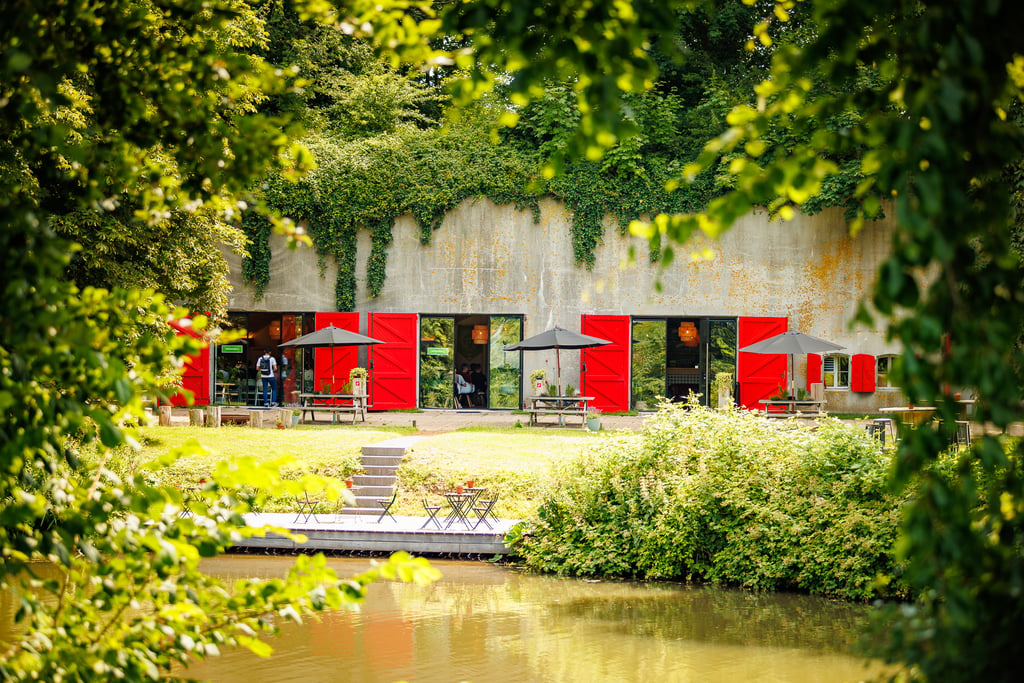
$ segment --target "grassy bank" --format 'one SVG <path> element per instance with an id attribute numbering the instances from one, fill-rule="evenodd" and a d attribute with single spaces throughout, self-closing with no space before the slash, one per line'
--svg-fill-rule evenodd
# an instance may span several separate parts
<path id="1" fill-rule="evenodd" d="M 423 515 L 422 498 L 439 499 L 440 494 L 471 478 L 499 494 L 498 515 L 519 519 L 535 512 L 546 486 L 551 483 L 553 466 L 586 453 L 588 448 L 607 439 L 608 435 L 583 432 L 566 433 L 526 429 L 485 429 L 473 427 L 452 432 L 426 436 L 414 443 L 399 471 L 397 514 Z M 206 449 L 201 454 L 185 456 L 153 473 L 154 483 L 190 487 L 209 477 L 217 462 L 251 456 L 258 460 L 287 461 L 281 472 L 290 479 L 309 473 L 341 479 L 360 472 L 361 447 L 416 432 L 412 427 L 301 427 L 283 430 L 226 426 L 215 430 L 193 427 L 148 427 L 141 430 L 141 452 L 119 451 L 117 469 L 128 472 L 195 439 Z M 265 511 L 286 511 L 294 508 L 293 501 L 284 498 L 268 500 Z"/>

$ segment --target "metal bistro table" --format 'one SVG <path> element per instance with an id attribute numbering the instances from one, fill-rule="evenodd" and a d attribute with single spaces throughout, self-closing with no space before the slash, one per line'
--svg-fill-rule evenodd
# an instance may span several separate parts
<path id="1" fill-rule="evenodd" d="M 446 518 L 445 523 L 445 529 L 450 528 L 455 522 L 462 522 L 468 529 L 470 508 L 475 497 L 473 493 L 466 493 L 448 492 L 444 494 L 451 507 L 451 511 Z"/>
<path id="2" fill-rule="evenodd" d="M 591 396 L 532 396 L 528 398 L 531 402 L 530 408 L 526 411 L 530 414 L 529 422 L 530 426 L 538 424 L 538 418 L 543 415 L 558 415 L 558 425 L 565 425 L 565 416 L 575 416 L 581 418 L 581 427 L 586 428 L 586 415 L 589 402 L 595 399 Z"/>
<path id="3" fill-rule="evenodd" d="M 332 412 L 332 422 L 337 421 L 337 413 L 352 413 L 352 423 L 355 424 L 357 415 L 365 422 L 368 396 L 364 394 L 347 394 L 299 393 L 301 411 L 300 422 L 305 423 L 306 413 L 309 412 L 311 421 L 315 421 L 315 412 Z"/>

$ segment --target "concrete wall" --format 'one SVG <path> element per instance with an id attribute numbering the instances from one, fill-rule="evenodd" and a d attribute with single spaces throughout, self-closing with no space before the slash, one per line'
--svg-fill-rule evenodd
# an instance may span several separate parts
<path id="1" fill-rule="evenodd" d="M 369 232 L 359 234 L 357 310 L 430 314 L 523 314 L 526 337 L 556 325 L 579 331 L 581 313 L 668 316 L 787 316 L 791 328 L 844 345 L 847 353 L 898 353 L 899 349 L 886 343 L 883 330 L 848 327 L 860 299 L 871 287 L 879 264 L 889 249 L 892 227 L 888 220 L 868 225 L 853 238 L 839 209 L 813 216 L 799 216 L 791 222 L 771 222 L 763 215 L 748 215 L 717 241 L 701 238 L 677 251 L 675 263 L 663 273 L 646 261 L 646 243 L 620 234 L 610 222 L 591 272 L 574 266 L 568 212 L 553 199 L 541 202 L 541 223 L 535 224 L 530 213 L 482 199 L 464 202 L 449 214 L 427 247 L 419 243 L 420 230 L 411 216 L 400 217 L 393 231 L 394 241 L 388 252 L 387 279 L 379 298 L 366 297 L 364 267 L 370 252 Z M 322 276 L 313 250 L 287 251 L 281 238 L 273 236 L 270 286 L 259 303 L 241 283 L 239 258 L 229 254 L 234 290 L 229 300 L 230 311 L 334 311 L 334 265 L 328 262 Z M 870 394 L 829 391 L 829 410 L 851 412 L 903 400 L 898 391 L 886 390 Z M 562 379 L 579 386 L 579 353 L 566 353 L 562 359 Z M 525 372 L 537 367 L 554 368 L 554 353 L 525 353 Z M 641 256 L 634 265 L 624 263 L 630 245 Z M 805 365 L 799 358 L 796 378 L 801 382 Z M 711 258 L 690 257 L 707 249 Z M 660 277 L 662 290 L 654 290 Z"/>

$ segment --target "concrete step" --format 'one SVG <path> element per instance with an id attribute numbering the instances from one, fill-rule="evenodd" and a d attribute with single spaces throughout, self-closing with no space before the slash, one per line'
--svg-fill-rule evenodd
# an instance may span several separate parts
<path id="1" fill-rule="evenodd" d="M 347 507 L 341 508 L 338 512 L 338 514 L 345 515 L 356 515 L 369 516 L 367 515 L 379 516 L 383 510 L 378 506 L 374 508 L 366 507 L 360 507 Z"/>
<path id="2" fill-rule="evenodd" d="M 387 495 L 356 495 L 355 497 L 356 507 L 364 507 L 373 508 L 379 511 L 382 509 L 377 502 L 379 500 L 390 500 L 392 493 L 388 491 Z"/>
<path id="3" fill-rule="evenodd" d="M 382 446 L 374 446 L 370 445 L 362 447 L 362 452 L 363 456 L 396 458 L 399 462 L 406 452 L 406 447 Z"/>
<path id="4" fill-rule="evenodd" d="M 391 466 L 382 467 L 380 466 L 366 466 L 364 463 L 363 474 L 364 476 L 387 477 L 393 477 L 396 475 L 398 468 Z"/>
<path id="5" fill-rule="evenodd" d="M 362 456 L 361 463 L 364 467 L 385 467 L 387 468 L 398 469 L 401 464 L 401 458 L 396 458 L 389 456 Z"/>
<path id="6" fill-rule="evenodd" d="M 367 498 L 391 498 L 394 493 L 394 487 L 390 485 L 382 485 L 380 486 L 363 486 L 353 487 L 352 491 L 357 499 L 362 497 Z"/>
<path id="7" fill-rule="evenodd" d="M 387 487 L 393 489 L 397 481 L 397 477 L 392 475 L 387 476 L 379 475 L 355 475 L 352 477 L 355 487 L 364 487 L 369 486 L 382 487 Z"/>

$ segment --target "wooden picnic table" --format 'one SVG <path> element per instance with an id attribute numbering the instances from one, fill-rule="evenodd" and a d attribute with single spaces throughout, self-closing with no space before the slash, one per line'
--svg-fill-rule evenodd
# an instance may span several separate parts
<path id="1" fill-rule="evenodd" d="M 930 419 L 935 412 L 937 408 L 929 406 L 896 406 L 879 408 L 879 412 L 887 414 L 894 414 L 899 416 L 901 424 L 909 426 L 917 426 Z"/>
<path id="2" fill-rule="evenodd" d="M 812 412 L 819 414 L 823 412 L 824 400 L 813 400 L 809 399 L 805 400 L 787 399 L 767 399 L 762 401 L 766 415 L 771 416 L 787 416 L 799 414 L 806 412 Z M 770 410 L 774 406 L 782 407 L 784 410 Z M 801 410 L 804 408 L 808 410 Z"/>
<path id="3" fill-rule="evenodd" d="M 537 425 L 539 416 L 554 415 L 558 416 L 558 424 L 563 426 L 565 416 L 571 417 L 575 416 L 581 418 L 581 427 L 585 428 L 588 402 L 593 401 L 595 397 L 587 396 L 533 396 L 529 397 L 531 403 L 527 411 L 530 415 L 529 425 Z"/>
<path id="4" fill-rule="evenodd" d="M 336 420 L 336 413 L 352 413 L 352 423 L 355 424 L 357 415 L 365 422 L 368 396 L 364 394 L 307 393 L 299 393 L 301 412 L 300 423 L 305 423 L 306 413 L 310 412 L 310 419 L 315 421 L 315 412 L 331 412 Z"/>

